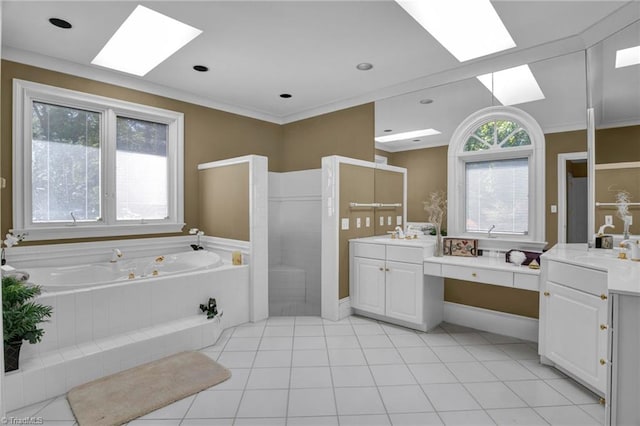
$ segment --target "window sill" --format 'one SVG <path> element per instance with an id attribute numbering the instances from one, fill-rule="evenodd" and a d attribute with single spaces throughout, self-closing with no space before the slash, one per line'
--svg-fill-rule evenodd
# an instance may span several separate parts
<path id="1" fill-rule="evenodd" d="M 51 227 L 40 227 L 28 229 L 13 229 L 14 234 L 27 233 L 25 241 L 36 241 L 62 239 L 89 238 L 111 237 L 118 236 L 141 235 L 171 233 L 176 233 L 181 232 L 185 224 L 183 223 L 148 223 L 144 224 L 136 223 L 138 224 L 114 225 L 71 225 Z"/>

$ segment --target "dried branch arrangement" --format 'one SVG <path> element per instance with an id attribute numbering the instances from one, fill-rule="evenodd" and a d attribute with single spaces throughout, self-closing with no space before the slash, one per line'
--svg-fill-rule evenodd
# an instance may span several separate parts
<path id="1" fill-rule="evenodd" d="M 438 191 L 430 193 L 428 201 L 423 201 L 424 209 L 427 213 L 427 221 L 432 224 L 438 228 L 440 228 L 442 223 L 443 218 L 446 213 L 447 205 L 447 200 L 446 195 L 444 191 Z"/>

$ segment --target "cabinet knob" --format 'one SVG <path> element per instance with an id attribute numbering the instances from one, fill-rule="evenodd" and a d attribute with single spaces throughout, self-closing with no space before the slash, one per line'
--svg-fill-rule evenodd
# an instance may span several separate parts
<path id="1" fill-rule="evenodd" d="M 605 365 L 606 364 L 606 360 L 602 358 L 601 358 L 599 362 L 600 362 L 601 365 Z"/>
<path id="2" fill-rule="evenodd" d="M 391 270 L 389 268 L 385 268 L 385 271 L 389 272 Z"/>
<path id="3" fill-rule="evenodd" d="M 608 328 L 606 324 L 601 324 L 600 327 L 601 330 L 606 330 Z"/>
<path id="4" fill-rule="evenodd" d="M 550 296 L 550 292 L 546 291 L 542 294 L 544 294 L 544 296 Z"/>
<path id="5" fill-rule="evenodd" d="M 384 268 L 382 267 L 379 268 L 380 271 L 384 271 Z"/>
<path id="6" fill-rule="evenodd" d="M 600 397 L 599 400 L 599 404 L 601 405 L 605 405 L 606 403 L 606 399 L 602 397 Z"/>
<path id="7" fill-rule="evenodd" d="M 472 277 L 477 277 L 477 273 L 474 272 L 470 275 L 472 275 Z"/>
<path id="8" fill-rule="evenodd" d="M 607 295 L 603 294 L 601 294 L 600 297 L 602 300 L 607 300 Z"/>

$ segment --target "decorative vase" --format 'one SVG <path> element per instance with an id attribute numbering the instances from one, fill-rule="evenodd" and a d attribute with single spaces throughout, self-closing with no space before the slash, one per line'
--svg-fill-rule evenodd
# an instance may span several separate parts
<path id="1" fill-rule="evenodd" d="M 443 242 L 442 238 L 440 225 L 436 225 L 436 242 L 434 254 L 435 257 L 442 257 L 443 255 Z"/>
<path id="2" fill-rule="evenodd" d="M 20 350 L 23 343 L 21 339 L 20 341 L 4 342 L 4 357 L 5 373 L 19 369 L 19 362 Z"/>

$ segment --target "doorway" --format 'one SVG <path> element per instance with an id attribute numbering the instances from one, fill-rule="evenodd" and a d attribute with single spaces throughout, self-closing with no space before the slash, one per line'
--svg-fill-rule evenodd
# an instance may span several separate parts
<path id="1" fill-rule="evenodd" d="M 588 239 L 588 202 L 587 153 L 583 152 L 558 154 L 558 243 L 586 243 Z"/>

